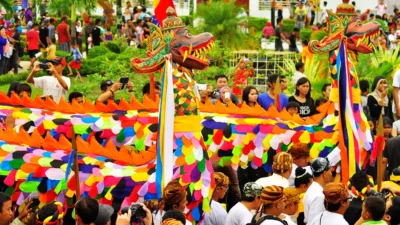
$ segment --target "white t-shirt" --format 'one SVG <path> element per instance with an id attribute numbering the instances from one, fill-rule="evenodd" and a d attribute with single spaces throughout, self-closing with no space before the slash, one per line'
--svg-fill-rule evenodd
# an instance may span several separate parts
<path id="1" fill-rule="evenodd" d="M 295 172 L 298 166 L 297 165 L 293 163 L 292 165 L 292 169 L 291 174 L 288 180 L 289 184 L 289 187 L 295 187 L 294 181 L 295 179 Z M 306 166 L 308 167 L 302 167 L 311 175 L 313 174 L 311 169 L 310 166 Z"/>
<path id="2" fill-rule="evenodd" d="M 383 16 L 384 13 L 385 15 L 387 7 L 386 4 L 378 4 L 376 8 L 377 8 L 377 14 L 381 16 Z"/>
<path id="3" fill-rule="evenodd" d="M 52 96 L 54 101 L 58 104 L 62 96 L 65 100 L 66 98 L 67 90 L 65 90 L 54 76 L 42 76 L 44 77 L 34 78 L 34 87 L 43 89 L 43 95 L 48 96 Z M 62 76 L 62 78 L 66 83 L 69 90 L 70 87 L 70 79 L 67 77 Z"/>
<path id="4" fill-rule="evenodd" d="M 283 225 L 283 223 L 277 220 L 273 220 L 267 219 L 268 220 L 264 220 L 260 225 Z"/>
<path id="5" fill-rule="evenodd" d="M 202 223 L 204 225 L 224 225 L 226 220 L 227 214 L 226 210 L 224 208 L 220 203 L 213 200 L 212 199 L 211 206 L 211 212 L 205 214 L 204 219 Z"/>
<path id="6" fill-rule="evenodd" d="M 227 216 L 226 220 L 225 225 L 245 225 L 251 222 L 251 221 L 253 217 L 252 213 L 240 202 L 239 201 L 236 205 L 231 208 Z"/>
<path id="7" fill-rule="evenodd" d="M 317 183 L 318 182 L 313 182 L 308 189 L 305 194 L 303 199 L 304 209 L 304 218 L 305 216 L 304 222 L 307 223 L 310 221 L 314 221 L 312 220 L 319 214 L 325 210 L 324 203 L 324 197 L 323 190 L 322 186 Z"/>
<path id="8" fill-rule="evenodd" d="M 303 77 L 306 77 L 306 75 L 298 71 L 296 71 L 293 75 L 292 79 L 292 83 L 295 87 L 296 85 L 298 80 Z"/>
<path id="9" fill-rule="evenodd" d="M 395 87 L 399 88 L 398 94 L 399 98 L 398 96 L 399 100 L 399 105 L 400 103 L 400 69 L 396 71 L 393 77 L 393 87 Z M 393 112 L 396 113 L 395 103 L 393 101 Z"/>
<path id="10" fill-rule="evenodd" d="M 398 137 L 400 134 L 400 120 L 398 120 L 394 122 L 393 125 L 393 129 L 396 129 L 397 131 Z"/>
<path id="11" fill-rule="evenodd" d="M 322 213 L 318 214 L 310 224 L 306 224 L 309 225 L 321 225 L 326 224 L 343 225 L 349 225 L 347 221 L 344 219 L 343 215 L 337 213 L 333 213 L 328 211 L 323 211 Z"/>
<path id="12" fill-rule="evenodd" d="M 284 188 L 289 187 L 289 181 L 285 178 L 280 175 L 274 173 L 274 174 L 268 177 L 261 178 L 256 181 L 256 183 L 260 185 L 264 188 L 268 186 L 276 185 Z"/>
<path id="13" fill-rule="evenodd" d="M 397 47 L 397 42 L 393 42 L 397 40 L 396 34 L 390 34 L 389 33 L 388 38 L 390 42 L 390 48 L 391 50 L 395 50 Z"/>
<path id="14" fill-rule="evenodd" d="M 156 214 L 152 214 L 154 215 L 153 219 L 154 217 L 154 224 L 157 225 L 161 225 L 162 219 L 162 218 L 165 214 L 165 211 L 162 211 L 162 213 L 159 211 L 158 210 Z M 185 225 L 191 225 L 193 224 L 189 221 L 187 219 Z"/>
<path id="15" fill-rule="evenodd" d="M 289 215 L 282 213 L 282 216 L 286 217 L 284 218 L 284 222 L 285 220 L 288 224 L 289 225 L 296 225 L 296 223 L 292 221 L 291 217 Z"/>

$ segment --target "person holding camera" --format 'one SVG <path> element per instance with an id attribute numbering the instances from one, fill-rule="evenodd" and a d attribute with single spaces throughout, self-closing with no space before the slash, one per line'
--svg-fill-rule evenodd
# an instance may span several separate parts
<path id="1" fill-rule="evenodd" d="M 151 212 L 144 204 L 140 203 L 136 204 L 135 203 L 130 206 L 131 207 L 126 207 L 122 210 L 122 214 L 118 216 L 115 224 L 118 225 L 130 225 L 135 221 L 140 221 L 142 225 L 154 225 L 153 221 L 153 217 Z"/>
<path id="2" fill-rule="evenodd" d="M 36 62 L 33 69 L 25 81 L 33 84 L 35 88 L 39 88 L 43 89 L 43 95 L 48 96 L 52 96 L 53 100 L 58 104 L 62 96 L 66 100 L 66 95 L 70 87 L 71 83 L 69 78 L 62 75 L 62 73 L 66 65 L 66 59 L 59 56 L 56 56 L 53 60 L 47 61 L 49 63 L 43 64 Z M 38 78 L 34 78 L 36 73 L 43 70 L 48 72 L 51 76 L 43 76 Z"/>
<path id="3" fill-rule="evenodd" d="M 134 98 L 133 89 L 133 84 L 129 79 L 128 77 L 123 77 L 118 81 L 114 83 L 112 80 L 107 80 L 102 82 L 100 86 L 101 91 L 101 95 L 99 96 L 97 100 L 102 103 L 107 104 L 109 100 L 113 101 L 117 104 L 119 104 L 119 100 L 115 100 L 115 96 L 116 92 L 125 88 L 126 87 L 127 88 L 130 95 L 131 100 L 132 99 Z"/>

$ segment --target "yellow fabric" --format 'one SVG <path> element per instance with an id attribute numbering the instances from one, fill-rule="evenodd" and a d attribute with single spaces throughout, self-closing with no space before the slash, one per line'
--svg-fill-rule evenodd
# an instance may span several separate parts
<path id="1" fill-rule="evenodd" d="M 303 200 L 305 193 L 303 193 L 299 195 L 300 200 L 298 206 L 298 210 L 296 214 L 297 217 L 300 213 L 304 212 L 304 207 Z"/>
<path id="2" fill-rule="evenodd" d="M 175 119 L 174 128 L 174 132 L 200 132 L 201 130 L 201 124 L 202 120 L 200 116 L 176 116 Z"/>
<path id="3" fill-rule="evenodd" d="M 52 44 L 46 49 L 47 53 L 47 58 L 45 59 L 49 60 L 53 60 L 56 56 L 56 48 L 55 44 Z"/>
<path id="4" fill-rule="evenodd" d="M 361 103 L 361 92 L 359 88 L 357 89 L 353 88 L 352 90 L 353 102 L 355 104 L 357 104 Z M 331 93 L 330 101 L 331 100 L 333 102 L 339 102 L 339 93 L 338 88 L 332 88 Z"/>

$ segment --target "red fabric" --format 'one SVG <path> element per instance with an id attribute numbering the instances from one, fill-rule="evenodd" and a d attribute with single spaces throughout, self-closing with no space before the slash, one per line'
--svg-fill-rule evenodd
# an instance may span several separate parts
<path id="1" fill-rule="evenodd" d="M 67 24 L 63 22 L 59 24 L 56 29 L 58 33 L 59 39 L 59 43 L 63 43 L 68 42 L 70 41 L 67 35 L 67 32 L 68 24 Z"/>
<path id="2" fill-rule="evenodd" d="M 39 32 L 33 29 L 31 29 L 26 33 L 26 37 L 28 44 L 28 50 L 37 50 L 39 49 L 38 45 L 39 39 Z"/>
<path id="3" fill-rule="evenodd" d="M 79 62 L 77 62 L 73 60 L 74 61 L 71 61 L 68 65 L 72 68 L 79 70 L 81 67 L 81 63 Z"/>
<path id="4" fill-rule="evenodd" d="M 266 38 L 270 38 L 268 37 L 273 36 L 275 35 L 275 31 L 273 27 L 271 26 L 265 26 L 263 29 L 262 34 L 263 32 L 263 37 Z"/>
<path id="5" fill-rule="evenodd" d="M 175 7 L 173 1 L 174 0 L 160 0 L 157 5 L 154 5 L 155 13 L 156 18 L 160 25 L 161 26 L 162 26 L 162 22 L 167 16 L 166 12 L 169 6 L 175 9 Z M 156 4 L 156 2 L 153 3 Z"/>
<path id="6" fill-rule="evenodd" d="M 236 71 L 236 75 L 234 81 L 234 85 L 232 91 L 235 95 L 237 95 L 241 96 L 242 94 L 242 89 L 247 86 L 248 86 L 248 77 L 252 77 L 253 76 L 251 70 L 245 69 L 243 70 L 239 69 Z"/>

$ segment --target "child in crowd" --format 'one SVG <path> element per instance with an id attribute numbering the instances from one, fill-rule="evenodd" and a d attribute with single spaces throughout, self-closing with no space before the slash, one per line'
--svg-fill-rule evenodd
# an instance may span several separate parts
<path id="1" fill-rule="evenodd" d="M 365 199 L 362 206 L 362 210 L 361 217 L 359 221 L 357 221 L 356 225 L 367 225 L 371 224 L 378 225 L 384 225 L 387 223 L 382 220 L 386 210 L 386 206 L 385 202 L 382 198 L 374 196 L 370 196 Z"/>
<path id="2" fill-rule="evenodd" d="M 380 44 L 384 52 L 385 50 L 386 52 L 387 47 L 386 36 L 384 32 L 381 32 L 380 37 Z"/>
<path id="3" fill-rule="evenodd" d="M 317 98 L 315 105 L 316 103 L 316 108 L 317 108 L 321 105 L 325 104 L 328 100 L 326 98 L 322 97 L 318 99 Z"/>
<path id="4" fill-rule="evenodd" d="M 286 107 L 287 112 L 292 116 L 294 116 L 296 113 L 298 116 L 299 108 L 300 110 L 300 105 L 296 102 L 289 102 Z"/>
<path id="5" fill-rule="evenodd" d="M 72 68 L 75 68 L 76 70 L 77 75 L 75 79 L 79 78 L 81 82 L 83 81 L 81 76 L 79 72 L 81 64 L 81 62 L 83 59 L 83 57 L 79 50 L 79 46 L 75 43 L 73 43 L 72 46 L 72 51 L 71 55 L 73 56 L 73 60 L 68 64 L 68 68 L 70 73 L 66 76 L 71 76 L 73 75 Z"/>
<path id="6" fill-rule="evenodd" d="M 46 62 L 53 60 L 56 56 L 56 41 L 55 37 L 52 37 L 50 40 L 50 44 L 46 49 L 47 55 Z"/>
<path id="7" fill-rule="evenodd" d="M 89 50 L 93 47 L 92 38 L 90 35 L 87 40 L 88 46 L 88 50 Z"/>
<path id="8" fill-rule="evenodd" d="M 398 41 L 396 35 L 395 29 L 393 28 L 390 29 L 390 33 L 388 37 L 388 38 L 390 42 L 390 50 L 396 50 Z"/>
<path id="9" fill-rule="evenodd" d="M 113 35 L 111 31 L 111 28 L 107 28 L 107 32 L 105 32 L 105 40 L 108 41 L 112 41 L 113 39 Z"/>
<path id="10" fill-rule="evenodd" d="M 296 44 L 297 35 L 299 31 L 299 28 L 295 27 L 294 30 L 290 36 L 289 41 L 290 41 L 289 50 L 289 51 L 299 53 L 299 51 Z"/>
<path id="11" fill-rule="evenodd" d="M 303 40 L 302 43 L 302 51 L 301 56 L 302 54 L 301 58 L 303 63 L 305 64 L 312 59 L 313 56 L 308 49 L 308 47 L 309 41 L 307 40 Z"/>

